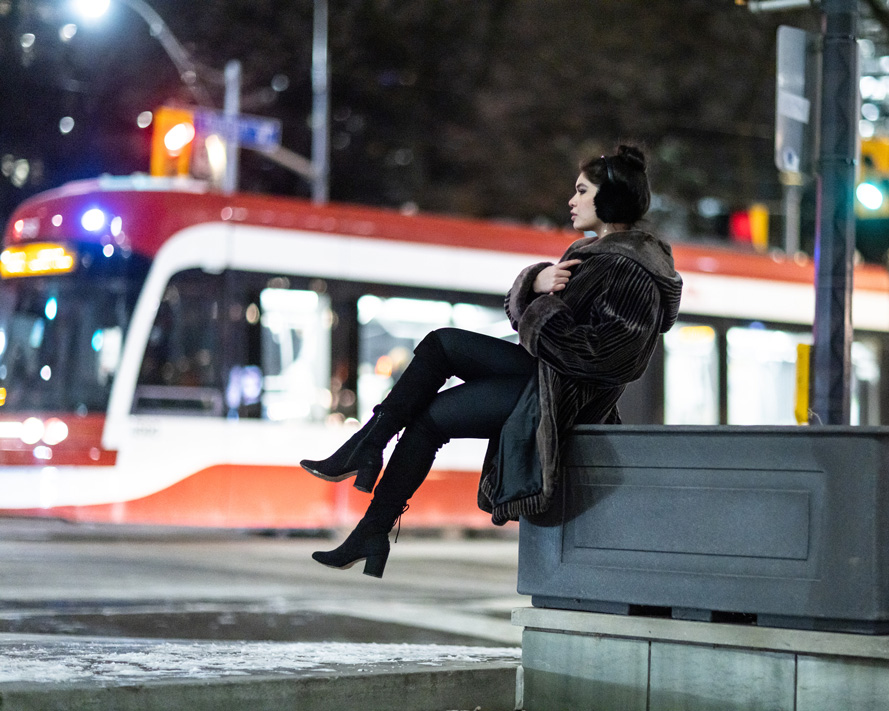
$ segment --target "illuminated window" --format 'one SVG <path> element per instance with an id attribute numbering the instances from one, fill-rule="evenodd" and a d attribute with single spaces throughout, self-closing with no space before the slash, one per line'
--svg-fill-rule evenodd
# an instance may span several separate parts
<path id="1" fill-rule="evenodd" d="M 329 296 L 310 290 L 267 288 L 260 292 L 262 369 L 263 392 L 261 397 L 263 418 L 274 420 L 296 420 L 323 421 L 328 415 L 331 404 L 330 381 L 330 335 L 331 313 Z"/>
<path id="2" fill-rule="evenodd" d="M 665 354 L 664 411 L 664 424 L 692 424 L 711 425 L 719 423 L 719 372 L 716 333 L 710 326 L 685 323 L 677 323 L 664 337 Z"/>
<path id="3" fill-rule="evenodd" d="M 853 341 L 852 348 L 851 425 L 863 425 L 876 426 L 881 424 L 880 399 L 880 360 L 881 352 L 879 342 L 875 339 L 865 338 L 859 341 Z"/>
<path id="4" fill-rule="evenodd" d="M 811 343 L 811 333 L 794 333 L 770 329 L 754 324 L 749 327 L 734 327 L 727 331 L 728 363 L 728 424 L 747 425 L 796 425 L 795 412 L 797 343 Z"/>
<path id="5" fill-rule="evenodd" d="M 358 300 L 359 348 L 358 401 L 360 419 L 364 421 L 371 416 L 373 407 L 384 398 L 412 358 L 414 347 L 432 330 L 443 327 L 455 327 L 517 341 L 517 336 L 509 324 L 503 309 L 464 303 L 452 303 L 445 301 L 405 298 L 383 298 L 372 295 L 364 295 Z M 451 378 L 446 387 L 457 384 L 459 380 Z"/>

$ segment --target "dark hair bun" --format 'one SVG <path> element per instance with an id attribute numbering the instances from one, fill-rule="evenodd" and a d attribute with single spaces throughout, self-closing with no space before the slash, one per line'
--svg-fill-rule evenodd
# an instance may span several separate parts
<path id="1" fill-rule="evenodd" d="M 620 224 L 635 224 L 644 216 L 650 205 L 650 191 L 646 170 L 646 160 L 642 151 L 637 147 L 628 145 L 620 145 L 616 155 L 606 158 L 605 155 L 592 158 L 581 164 L 581 170 L 598 189 L 594 199 L 597 216 L 605 223 Z"/>
<path id="2" fill-rule="evenodd" d="M 628 164 L 644 173 L 646 169 L 646 160 L 644 155 L 641 150 L 634 146 L 624 145 L 620 145 L 618 148 L 618 156 L 627 161 Z"/>

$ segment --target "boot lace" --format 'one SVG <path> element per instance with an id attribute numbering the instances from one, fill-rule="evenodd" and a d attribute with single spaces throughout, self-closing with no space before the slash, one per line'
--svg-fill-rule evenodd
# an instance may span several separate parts
<path id="1" fill-rule="evenodd" d="M 408 504 L 405 504 L 402 509 L 401 513 L 397 516 L 396 523 L 397 527 L 396 534 L 394 542 L 397 543 L 398 537 L 400 532 L 401 520 L 403 514 L 410 508 Z"/>

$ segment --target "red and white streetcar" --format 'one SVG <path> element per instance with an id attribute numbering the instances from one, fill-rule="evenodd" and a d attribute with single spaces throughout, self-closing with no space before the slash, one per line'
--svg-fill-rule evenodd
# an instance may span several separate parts
<path id="1" fill-rule="evenodd" d="M 389 389 L 417 343 L 431 328 L 450 325 L 513 338 L 501 301 L 517 272 L 532 262 L 557 259 L 576 233 L 342 205 L 317 206 L 305 201 L 244 194 L 225 196 L 195 182 L 134 176 L 75 182 L 32 198 L 17 208 L 5 230 L 0 275 L 0 514 L 54 516 L 74 521 L 261 529 L 328 529 L 352 524 L 366 508 L 366 497 L 345 482 L 333 486 L 304 473 L 297 463 L 302 458 L 320 458 L 332 452 Z M 814 308 L 813 265 L 732 250 L 675 244 L 674 255 L 685 282 L 680 322 L 666 337 L 645 378 L 631 386 L 621 404 L 625 421 L 688 424 L 792 424 L 796 344 L 809 340 Z M 885 422 L 889 409 L 880 376 L 889 343 L 889 276 L 877 267 L 863 267 L 855 273 L 853 419 L 863 425 Z M 485 442 L 462 439 L 444 447 L 427 482 L 413 499 L 406 526 L 488 527 L 488 516 L 477 509 L 475 490 Z"/>

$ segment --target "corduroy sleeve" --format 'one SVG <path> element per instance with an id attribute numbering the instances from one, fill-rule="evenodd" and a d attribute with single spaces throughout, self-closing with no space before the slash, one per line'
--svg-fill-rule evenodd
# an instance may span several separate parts
<path id="1" fill-rule="evenodd" d="M 538 274 L 544 269 L 553 264 L 548 262 L 542 262 L 527 267 L 517 276 L 511 288 L 505 298 L 505 311 L 513 329 L 518 330 L 518 324 L 528 306 L 541 295 L 533 291 L 533 284 Z"/>
<path id="2" fill-rule="evenodd" d="M 528 305 L 519 321 L 518 330 L 521 344 L 533 355 L 538 357 L 559 373 L 582 380 L 593 381 L 610 386 L 626 384 L 639 377 L 650 355 L 652 339 L 657 337 L 660 318 L 660 293 L 652 277 L 630 258 L 610 256 L 592 259 L 601 263 L 578 271 L 568 286 L 575 291 L 586 288 L 596 293 L 596 297 L 580 312 L 573 311 L 568 298 L 544 294 Z"/>

